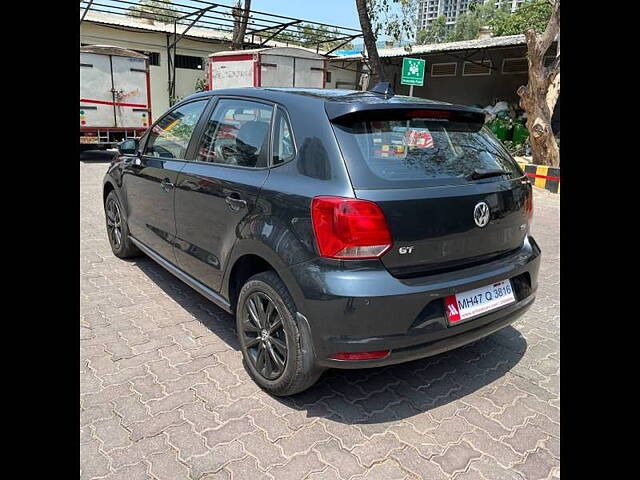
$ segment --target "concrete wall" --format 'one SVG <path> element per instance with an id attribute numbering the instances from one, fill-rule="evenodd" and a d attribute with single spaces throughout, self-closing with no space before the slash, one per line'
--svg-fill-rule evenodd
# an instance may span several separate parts
<path id="1" fill-rule="evenodd" d="M 344 89 L 352 89 L 357 88 L 357 75 L 356 71 L 357 66 L 357 62 L 344 62 L 330 61 L 328 64 L 328 71 L 331 72 L 331 81 L 326 83 L 326 88 L 329 89 L 339 88 Z"/>
<path id="2" fill-rule="evenodd" d="M 169 108 L 168 83 L 168 61 L 166 49 L 166 33 L 142 32 L 130 31 L 108 27 L 91 23 L 84 21 L 80 26 L 80 42 L 88 44 L 107 44 L 137 50 L 160 53 L 160 66 L 150 66 L 150 74 L 152 113 L 154 120 Z M 228 45 L 209 42 L 201 42 L 183 38 L 178 44 L 176 54 L 202 57 L 204 61 L 203 70 L 196 70 L 176 68 L 176 96 L 185 96 L 195 92 L 195 83 L 200 78 L 205 78 L 208 67 L 208 55 L 214 52 L 228 49 Z"/>

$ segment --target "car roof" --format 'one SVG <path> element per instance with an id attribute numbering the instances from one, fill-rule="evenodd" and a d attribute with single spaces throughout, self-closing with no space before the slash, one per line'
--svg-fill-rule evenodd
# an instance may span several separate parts
<path id="1" fill-rule="evenodd" d="M 298 105 L 303 102 L 325 107 L 328 110 L 351 112 L 362 110 L 370 110 L 420 107 L 421 108 L 430 107 L 442 110 L 449 110 L 464 111 L 479 114 L 483 111 L 476 108 L 429 99 L 399 95 L 386 95 L 370 91 L 338 89 L 321 89 L 294 87 L 245 87 L 241 88 L 218 89 L 195 93 L 182 101 L 215 95 L 242 96 L 268 100 L 285 105 L 292 103 Z"/>

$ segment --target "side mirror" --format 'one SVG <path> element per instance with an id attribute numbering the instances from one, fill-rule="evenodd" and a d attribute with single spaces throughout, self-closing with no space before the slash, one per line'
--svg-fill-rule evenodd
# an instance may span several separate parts
<path id="1" fill-rule="evenodd" d="M 118 150 L 121 155 L 134 155 L 137 153 L 139 145 L 139 139 L 129 139 L 122 142 L 118 145 Z"/>

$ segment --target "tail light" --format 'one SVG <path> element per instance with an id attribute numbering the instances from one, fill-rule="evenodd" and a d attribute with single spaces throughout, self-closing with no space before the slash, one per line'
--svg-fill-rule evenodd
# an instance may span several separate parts
<path id="1" fill-rule="evenodd" d="M 379 206 L 373 202 L 357 199 L 338 197 L 320 196 L 312 200 L 311 209 L 314 232 L 321 256 L 329 258 L 344 259 L 355 259 L 378 258 L 392 246 L 391 236 L 384 216 Z"/>

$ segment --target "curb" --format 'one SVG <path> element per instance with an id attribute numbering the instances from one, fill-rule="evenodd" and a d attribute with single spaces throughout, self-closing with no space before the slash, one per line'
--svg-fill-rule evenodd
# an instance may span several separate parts
<path id="1" fill-rule="evenodd" d="M 560 193 L 560 167 L 552 167 L 527 163 L 519 158 L 515 159 L 524 172 L 526 176 L 530 178 L 535 186 L 545 189 L 553 193 Z"/>

